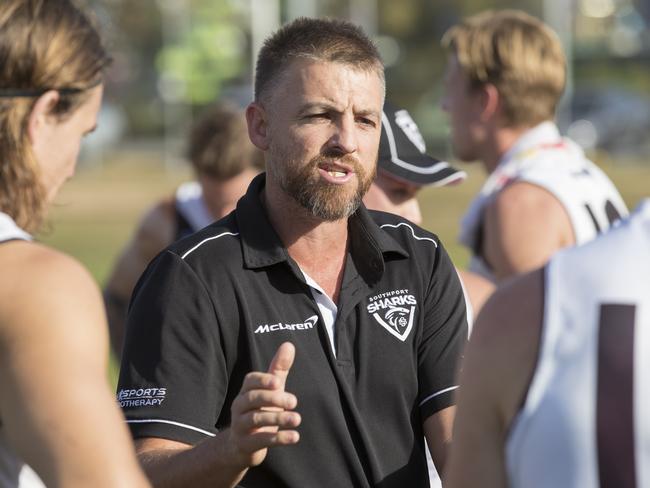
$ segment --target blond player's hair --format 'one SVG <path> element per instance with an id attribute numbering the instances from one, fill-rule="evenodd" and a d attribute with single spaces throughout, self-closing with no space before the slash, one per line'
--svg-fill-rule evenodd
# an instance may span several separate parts
<path id="1" fill-rule="evenodd" d="M 71 0 L 1 0 L 0 5 L 0 57 L 2 64 L 0 71 L 0 211 L 8 214 L 23 228 L 29 231 L 36 230 L 44 217 L 47 195 L 40 178 L 39 166 L 33 154 L 28 133 L 28 123 L 31 112 L 40 95 L 50 90 L 58 90 L 61 98 L 51 111 L 52 115 L 64 119 L 74 113 L 88 97 L 88 89 L 100 83 L 104 69 L 110 61 L 97 31 L 88 16 Z"/>
<path id="2" fill-rule="evenodd" d="M 505 123 L 512 127 L 533 126 L 543 121 L 553 119 L 566 82 L 566 61 L 559 38 L 554 31 L 537 18 L 517 10 L 487 11 L 468 18 L 448 30 L 442 38 L 442 45 L 455 55 L 461 68 L 470 81 L 470 89 L 476 89 L 490 83 L 496 87 L 501 97 Z"/>

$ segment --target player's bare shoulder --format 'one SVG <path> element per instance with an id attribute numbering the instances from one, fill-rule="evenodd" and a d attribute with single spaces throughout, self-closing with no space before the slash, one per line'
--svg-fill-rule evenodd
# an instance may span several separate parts
<path id="1" fill-rule="evenodd" d="M 562 203 L 549 191 L 538 185 L 523 181 L 514 181 L 497 194 L 493 201 L 486 209 L 486 225 L 513 226 L 524 224 L 528 221 L 539 225 L 543 223 L 546 228 L 550 225 L 559 232 L 572 234 L 569 217 Z M 572 244 L 567 242 L 563 245 Z"/>
<path id="2" fill-rule="evenodd" d="M 487 394 L 494 398 L 507 425 L 513 418 L 526 393 L 534 370 L 542 326 L 544 289 L 544 269 L 539 269 L 510 280 L 500 287 L 485 304 L 475 324 L 467 354 L 467 368 L 471 368 L 477 377 L 476 384 L 483 384 Z"/>
<path id="3" fill-rule="evenodd" d="M 542 266 L 555 251 L 575 242 L 572 224 L 568 214 L 560 201 L 548 191 L 537 185 L 525 182 L 513 182 L 501 191 L 486 208 L 485 215 L 483 253 L 498 277 L 503 278 L 516 274 L 529 271 Z"/>
<path id="4" fill-rule="evenodd" d="M 26 334 L 31 324 L 54 323 L 67 323 L 66 327 L 73 328 L 80 320 L 68 322 L 66 318 L 77 317 L 102 321 L 101 296 L 96 283 L 87 270 L 78 261 L 63 253 L 35 242 L 16 241 L 3 244 L 0 254 L 0 266 L 4 270 L 0 279 L 0 326 L 3 330 L 3 334 L 18 330 Z M 40 335 L 46 332 L 41 328 L 37 327 Z"/>

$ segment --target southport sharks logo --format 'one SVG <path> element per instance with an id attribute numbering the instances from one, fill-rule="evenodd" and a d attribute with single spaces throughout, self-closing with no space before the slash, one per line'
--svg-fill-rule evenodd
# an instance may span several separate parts
<path id="1" fill-rule="evenodd" d="M 379 324 L 391 334 L 401 341 L 404 342 L 412 330 L 417 302 L 414 296 L 410 294 L 408 289 L 401 289 L 379 294 L 369 298 L 369 302 L 367 306 L 367 310 Z"/>

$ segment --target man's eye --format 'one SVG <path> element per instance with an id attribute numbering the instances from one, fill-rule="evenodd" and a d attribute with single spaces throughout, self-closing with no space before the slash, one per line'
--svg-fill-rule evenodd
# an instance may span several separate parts
<path id="1" fill-rule="evenodd" d="M 330 117 L 328 113 L 317 113 L 313 114 L 309 114 L 307 117 L 307 118 L 312 119 L 329 119 Z"/>
<path id="2" fill-rule="evenodd" d="M 374 120 L 366 118 L 360 118 L 358 119 L 357 119 L 360 124 L 366 125 L 370 127 L 374 127 L 376 126 L 376 122 L 375 124 Z"/>

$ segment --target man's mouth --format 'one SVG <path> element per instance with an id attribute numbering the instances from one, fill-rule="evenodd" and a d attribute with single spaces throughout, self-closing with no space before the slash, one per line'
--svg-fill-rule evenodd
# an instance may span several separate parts
<path id="1" fill-rule="evenodd" d="M 345 178 L 348 174 L 353 172 L 352 169 L 344 165 L 340 165 L 335 163 L 327 162 L 318 165 L 319 169 L 334 178 Z"/>

